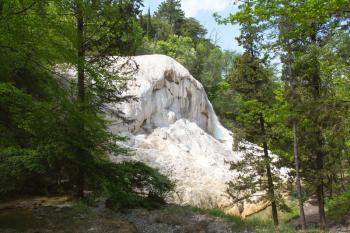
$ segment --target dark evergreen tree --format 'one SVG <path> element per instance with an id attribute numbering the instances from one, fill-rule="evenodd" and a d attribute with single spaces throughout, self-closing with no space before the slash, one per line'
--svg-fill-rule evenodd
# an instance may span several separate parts
<path id="1" fill-rule="evenodd" d="M 108 132 L 108 122 L 103 118 L 106 103 L 124 101 L 119 95 L 125 88 L 127 74 L 122 75 L 116 70 L 111 70 L 110 66 L 115 60 L 112 55 L 130 55 L 138 45 L 139 27 L 136 23 L 140 1 L 101 1 L 65 0 L 52 2 L 45 1 L 3 1 L 2 15 L 0 19 L 0 73 L 0 153 L 0 198 L 7 197 L 14 194 L 48 194 L 65 193 L 83 196 L 84 190 L 92 190 L 97 195 L 105 195 L 120 204 L 137 204 L 151 197 L 163 197 L 173 186 L 166 177 L 141 163 L 132 163 L 115 164 L 110 161 L 108 156 L 112 154 L 117 155 L 127 154 L 128 150 L 117 145 L 122 138 Z M 77 80 L 70 89 L 70 82 L 62 74 L 63 65 L 77 70 Z M 143 187 L 142 193 L 135 192 L 136 184 L 138 188 Z M 122 117 L 121 113 L 114 113 L 118 116 Z"/>
<path id="2" fill-rule="evenodd" d="M 337 1 L 321 4 L 317 1 L 270 1 L 258 0 L 250 1 L 253 5 L 254 12 L 252 14 L 259 18 L 261 24 L 267 23 L 269 32 L 276 30 L 280 33 L 267 33 L 270 39 L 275 39 L 270 45 L 270 49 L 279 50 L 284 66 L 283 77 L 286 82 L 286 98 L 292 108 L 294 123 L 298 123 L 299 132 L 303 132 L 296 135 L 299 140 L 299 147 L 302 155 L 301 159 L 301 176 L 313 187 L 318 200 L 321 229 L 326 227 L 326 219 L 324 207 L 325 197 L 326 171 L 333 166 L 325 165 L 330 161 L 335 161 L 328 145 L 330 141 L 329 130 L 333 121 L 334 115 L 330 114 L 330 110 L 337 111 L 345 106 L 336 106 L 335 101 L 334 76 L 328 75 L 324 68 L 324 60 L 321 52 L 326 48 L 329 41 L 341 21 L 336 14 L 349 4 L 345 1 Z"/>
<path id="3" fill-rule="evenodd" d="M 263 192 L 267 193 L 266 198 L 271 202 L 273 222 L 276 226 L 279 224 L 277 210 L 277 200 L 274 179 L 271 166 L 271 159 L 269 155 L 268 140 L 268 135 L 266 127 L 265 110 L 272 106 L 274 99 L 274 90 L 273 75 L 267 65 L 266 57 L 262 56 L 261 52 L 262 32 L 264 29 L 264 25 L 260 24 L 258 18 L 253 15 L 253 6 L 252 2 L 248 1 L 243 3 L 239 6 L 240 11 L 231 18 L 232 22 L 237 22 L 241 28 L 241 34 L 237 39 L 240 45 L 245 49 L 244 53 L 236 58 L 234 65 L 234 70 L 231 75 L 230 80 L 233 90 L 239 93 L 245 106 L 236 118 L 236 121 L 240 123 L 245 133 L 245 139 L 262 146 L 263 150 L 263 159 L 253 158 L 247 154 L 247 159 L 232 166 L 234 169 L 240 168 L 243 174 L 238 177 L 243 180 L 236 183 L 230 181 L 229 193 L 232 190 L 245 188 L 248 195 L 242 197 L 246 199 L 252 198 L 252 195 Z M 252 178 L 246 178 L 246 169 L 251 170 L 252 175 L 248 175 Z M 264 166 L 265 174 L 261 172 Z"/>
<path id="4" fill-rule="evenodd" d="M 166 21 L 173 29 L 175 33 L 175 34 L 179 35 L 181 32 L 181 27 L 184 22 L 185 16 L 184 12 L 181 8 L 181 1 L 179 0 L 166 0 L 160 4 L 156 12 L 155 13 L 156 17 Z"/>

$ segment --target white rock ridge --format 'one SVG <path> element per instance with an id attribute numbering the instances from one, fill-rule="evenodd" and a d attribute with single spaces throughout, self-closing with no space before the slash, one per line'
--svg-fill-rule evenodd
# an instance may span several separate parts
<path id="1" fill-rule="evenodd" d="M 195 123 L 201 128 L 216 139 L 223 143 L 228 150 L 231 151 L 233 140 L 230 132 L 222 126 L 218 120 L 211 104 L 208 99 L 203 86 L 195 79 L 191 75 L 187 69 L 170 57 L 163 55 L 147 55 L 143 56 L 134 57 L 133 60 L 138 66 L 138 71 L 128 85 L 129 90 L 125 94 L 137 97 L 138 101 L 127 104 L 111 106 L 109 107 L 121 109 L 127 118 L 134 120 L 134 124 L 129 124 L 122 126 L 124 131 L 130 132 L 134 134 L 142 133 L 149 133 L 155 129 L 161 127 L 167 127 L 174 123 L 180 119 L 186 119 Z M 121 131 L 120 125 L 111 129 L 117 132 Z"/>
<path id="2" fill-rule="evenodd" d="M 130 60 L 125 58 L 117 58 L 112 70 L 117 70 L 124 74 L 138 68 L 128 83 L 128 90 L 123 94 L 134 96 L 137 100 L 126 103 L 117 103 L 108 105 L 106 109 L 106 116 L 112 123 L 109 128 L 112 133 L 124 135 L 129 138 L 125 145 L 133 149 L 135 155 L 126 157 L 110 156 L 113 161 L 118 162 L 125 160 L 134 160 L 143 162 L 150 166 L 155 168 L 176 182 L 176 191 L 168 201 L 183 205 L 190 205 L 205 208 L 220 208 L 229 213 L 246 216 L 256 212 L 265 207 L 267 203 L 233 205 L 231 199 L 227 193 L 227 182 L 233 180 L 237 174 L 229 169 L 230 165 L 226 162 L 239 160 L 245 156 L 243 152 L 233 150 L 233 140 L 232 133 L 221 125 L 206 94 L 202 85 L 191 75 L 187 69 L 170 57 L 162 55 L 146 55 L 134 57 Z M 69 80 L 75 80 L 76 71 L 70 68 L 58 67 L 58 71 Z M 126 118 L 133 121 L 123 125 L 114 115 L 109 113 L 118 110 L 124 112 Z M 241 144 L 251 153 L 261 154 L 261 148 L 246 142 Z"/>
<path id="3" fill-rule="evenodd" d="M 234 178 L 234 172 L 229 170 L 229 165 L 225 161 L 241 159 L 242 153 L 232 151 L 233 139 L 231 133 L 220 124 L 211 104 L 208 99 L 203 86 L 195 79 L 191 75 L 187 69 L 173 59 L 163 55 L 148 55 L 146 56 L 138 56 L 133 58 L 138 66 L 138 70 L 128 84 L 129 90 L 124 94 L 137 96 L 138 100 L 126 104 L 110 106 L 109 108 L 122 110 L 128 119 L 134 120 L 132 124 L 114 125 L 109 128 L 114 133 L 127 135 L 130 139 L 128 143 L 135 151 L 135 155 L 131 159 L 141 161 L 167 175 L 176 182 L 176 192 L 170 200 L 176 203 L 192 205 L 207 208 L 221 208 L 230 213 L 240 214 L 238 207 L 234 206 L 226 192 L 226 182 Z M 117 157 L 112 157 L 117 162 L 121 160 Z"/>

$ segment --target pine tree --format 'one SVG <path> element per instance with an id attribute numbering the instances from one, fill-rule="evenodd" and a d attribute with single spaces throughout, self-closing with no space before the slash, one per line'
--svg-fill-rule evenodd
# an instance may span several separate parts
<path id="1" fill-rule="evenodd" d="M 180 35 L 181 31 L 181 25 L 183 24 L 185 16 L 184 12 L 181 8 L 181 1 L 179 0 L 165 0 L 165 1 L 161 3 L 158 7 L 157 11 L 155 13 L 156 17 L 157 17 L 166 21 L 170 25 L 171 25 L 175 33 L 175 34 Z"/>
<path id="2" fill-rule="evenodd" d="M 255 190 L 251 193 L 255 193 L 263 191 L 267 192 L 267 199 L 271 202 L 273 221 L 276 226 L 279 224 L 277 210 L 277 198 L 275 194 L 275 190 L 274 179 L 271 170 L 271 159 L 269 155 L 268 140 L 266 129 L 266 122 L 264 114 L 265 110 L 272 103 L 274 98 L 272 74 L 266 65 L 266 58 L 261 58 L 261 49 L 260 45 L 262 40 L 262 33 L 264 25 L 259 24 L 259 20 L 252 15 L 252 5 L 249 0 L 239 6 L 239 12 L 231 18 L 231 22 L 238 22 L 241 28 L 241 35 L 236 39 L 245 50 L 243 54 L 236 59 L 234 65 L 235 69 L 230 78 L 231 83 L 233 90 L 237 92 L 242 98 L 243 101 L 250 105 L 244 110 L 248 113 L 244 117 L 248 117 L 251 119 L 244 119 L 248 124 L 243 124 L 243 128 L 246 134 L 246 139 L 258 144 L 262 146 L 263 150 L 263 160 L 256 159 L 252 160 L 251 156 L 248 156 L 250 161 L 256 161 L 255 165 L 251 163 L 245 166 L 252 166 L 256 168 L 254 172 L 261 173 L 261 166 L 265 167 L 267 181 L 267 185 L 261 185 L 260 188 L 253 187 L 262 180 L 256 181 L 256 178 L 252 178 L 252 186 L 245 188 Z M 230 191 L 236 187 L 231 181 L 230 186 Z M 243 119 L 244 116 L 239 116 L 238 119 Z M 235 169 L 238 167 L 234 165 Z"/>
<path id="3" fill-rule="evenodd" d="M 85 189 L 93 190 L 96 195 L 102 195 L 112 199 L 120 205 L 128 205 L 139 204 L 146 199 L 157 197 L 162 198 L 173 186 L 169 180 L 151 168 L 141 163 L 131 163 L 114 164 L 109 159 L 109 155 L 125 155 L 129 151 L 115 143 L 124 139 L 107 131 L 110 122 L 104 119 L 107 103 L 129 100 L 119 96 L 125 88 L 128 74 L 120 74 L 120 71 L 111 69 L 111 64 L 121 55 L 131 55 L 137 47 L 141 34 L 135 19 L 139 13 L 140 1 L 95 1 L 73 0 L 51 1 L 19 1 L 6 0 L 0 1 L 3 5 L 0 21 L 0 182 L 0 198 L 18 195 L 74 194 L 82 198 Z M 69 80 L 62 74 L 65 66 L 77 70 L 76 81 L 70 89 Z M 138 193 L 141 186 L 145 188 L 142 194 Z M 120 112 L 115 112 L 116 116 L 123 117 Z"/>
<path id="4" fill-rule="evenodd" d="M 290 112 L 297 111 L 296 103 L 300 100 L 296 93 L 297 89 L 294 76 L 293 75 L 294 52 L 293 48 L 294 42 L 288 36 L 288 32 L 292 31 L 296 27 L 285 17 L 281 17 L 279 20 L 279 28 L 280 32 L 279 37 L 279 41 L 280 45 L 284 48 L 284 54 L 281 54 L 281 60 L 283 64 L 282 79 L 285 83 L 285 98 L 291 107 Z M 298 117 L 294 116 L 291 124 L 293 135 L 293 151 L 295 167 L 295 171 L 296 175 L 295 182 L 296 187 L 299 206 L 300 217 L 300 221 L 301 229 L 304 230 L 306 229 L 306 221 L 304 209 L 301 183 L 300 168 L 300 161 L 298 153 L 297 118 Z"/>
<path id="5" fill-rule="evenodd" d="M 326 4 L 320 4 L 316 1 L 279 1 L 277 5 L 276 2 L 262 0 L 254 1 L 255 14 L 263 22 L 268 23 L 270 27 L 279 30 L 279 39 L 275 37 L 277 43 L 272 43 L 274 48 L 279 48 L 282 54 L 281 58 L 289 75 L 283 75 L 288 78 L 287 82 L 287 99 L 293 107 L 292 111 L 297 112 L 298 128 L 303 131 L 303 134 L 299 134 L 299 144 L 303 155 L 302 160 L 302 174 L 307 181 L 314 187 L 318 202 L 321 229 L 326 227 L 326 219 L 324 207 L 325 197 L 325 181 L 326 161 L 331 160 L 331 155 L 327 149 L 329 141 L 325 139 L 329 121 L 329 110 L 333 109 L 332 105 L 332 78 L 325 78 L 322 68 L 322 59 L 321 52 L 331 37 L 333 30 L 340 21 L 336 19 L 337 11 L 348 4 L 347 2 L 342 0 L 330 2 Z"/>

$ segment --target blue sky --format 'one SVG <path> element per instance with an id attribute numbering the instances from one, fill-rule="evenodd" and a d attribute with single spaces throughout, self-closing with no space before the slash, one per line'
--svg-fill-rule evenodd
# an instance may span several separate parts
<path id="1" fill-rule="evenodd" d="M 228 25 L 218 25 L 215 21 L 212 15 L 216 12 L 223 16 L 227 16 L 231 13 L 237 11 L 237 7 L 233 5 L 233 0 L 181 0 L 182 4 L 182 9 L 184 10 L 187 17 L 193 17 L 200 21 L 208 30 L 208 37 L 209 37 L 224 49 L 240 52 L 242 51 L 242 48 L 238 46 L 235 39 L 239 34 L 239 30 L 238 26 Z M 145 11 L 150 7 L 152 13 L 156 10 L 158 6 L 163 0 L 144 0 Z"/>

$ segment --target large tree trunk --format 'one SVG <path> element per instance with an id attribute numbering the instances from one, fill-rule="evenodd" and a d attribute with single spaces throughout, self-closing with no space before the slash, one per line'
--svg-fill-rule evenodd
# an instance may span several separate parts
<path id="1" fill-rule="evenodd" d="M 319 209 L 319 215 L 320 227 L 321 229 L 325 229 L 326 225 L 326 219 L 324 207 L 324 196 L 323 187 L 323 183 L 317 185 L 317 197 Z"/>
<path id="2" fill-rule="evenodd" d="M 316 144 L 314 148 L 314 153 L 316 160 L 315 159 L 316 171 L 316 194 L 318 203 L 319 211 L 319 221 L 321 230 L 326 228 L 326 219 L 324 203 L 324 176 L 323 172 L 324 166 L 324 153 L 322 149 L 324 143 L 323 141 L 321 127 L 319 121 L 319 113 L 314 111 L 313 118 L 314 126 L 318 128 L 315 131 L 314 136 Z M 320 79 L 319 66 L 315 68 L 315 71 L 312 78 L 313 83 L 314 91 L 313 95 L 315 103 L 322 104 L 318 101 L 321 99 L 320 92 Z"/>
<path id="3" fill-rule="evenodd" d="M 293 122 L 293 131 L 294 155 L 295 162 L 296 178 L 296 185 L 298 198 L 300 215 L 300 223 L 302 230 L 305 230 L 306 226 L 306 222 L 303 204 L 301 188 L 300 175 L 299 168 L 298 149 L 296 131 L 296 124 L 297 123 Z"/>
<path id="4" fill-rule="evenodd" d="M 321 150 L 324 144 L 322 136 L 322 132 L 319 118 L 320 114 L 316 108 L 312 113 L 311 117 L 314 124 L 315 129 L 314 138 L 316 143 L 314 151 L 315 160 L 317 177 L 316 180 L 316 193 L 318 202 L 319 212 L 319 220 L 321 229 L 326 229 L 326 218 L 324 206 L 324 182 L 323 180 L 324 176 L 323 172 L 324 166 L 324 152 Z M 312 107 L 316 107 L 321 104 L 321 85 L 320 66 L 319 59 L 316 53 L 313 58 L 314 60 L 313 65 L 314 63 L 313 72 L 311 78 L 313 88 L 312 93 L 314 102 Z M 318 27 L 315 23 L 312 26 L 314 33 L 310 37 L 314 45 L 318 45 L 317 39 Z"/>
<path id="5" fill-rule="evenodd" d="M 275 201 L 274 186 L 272 176 L 270 163 L 269 158 L 267 142 L 266 140 L 265 123 L 264 117 L 261 114 L 260 119 L 260 125 L 263 137 L 264 137 L 263 142 L 264 158 L 266 162 L 266 170 L 268 181 L 268 193 L 270 197 L 271 201 L 272 212 L 273 222 L 274 220 L 274 225 L 277 226 L 279 225 L 278 217 L 276 199 Z"/>
<path id="6" fill-rule="evenodd" d="M 84 36 L 84 15 L 83 4 L 82 0 L 76 0 L 76 13 L 75 11 L 76 19 L 76 25 L 77 45 L 76 50 L 77 48 L 77 55 L 78 59 L 77 68 L 78 84 L 77 82 L 78 96 L 78 101 L 80 105 L 81 111 L 84 111 L 85 103 L 85 59 Z M 78 170 L 77 179 L 77 191 L 76 195 L 80 198 L 84 198 L 85 178 L 85 173 L 82 166 L 79 166 Z M 79 148 L 79 152 L 81 159 L 84 157 L 84 150 Z M 80 125 L 80 129 L 82 135 L 84 132 L 84 125 Z"/>

